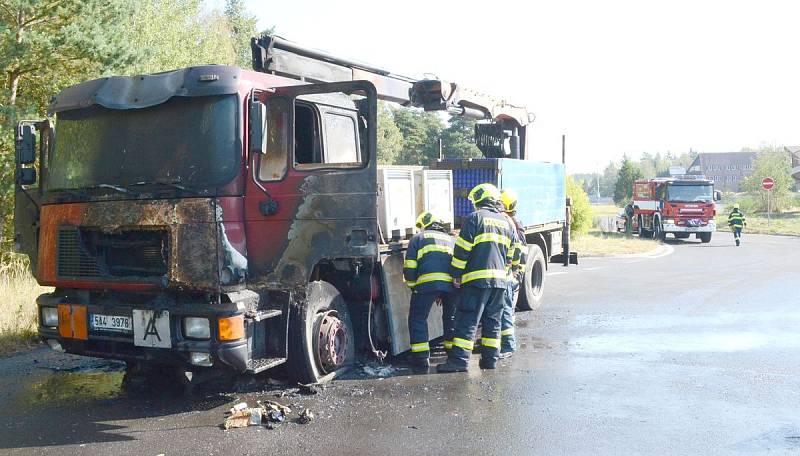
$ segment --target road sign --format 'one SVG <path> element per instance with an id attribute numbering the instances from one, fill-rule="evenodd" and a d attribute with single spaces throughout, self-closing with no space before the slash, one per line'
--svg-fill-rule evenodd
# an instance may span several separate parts
<path id="1" fill-rule="evenodd" d="M 770 177 L 766 177 L 762 179 L 761 184 L 763 189 L 767 190 L 771 190 L 774 186 L 774 180 Z"/>

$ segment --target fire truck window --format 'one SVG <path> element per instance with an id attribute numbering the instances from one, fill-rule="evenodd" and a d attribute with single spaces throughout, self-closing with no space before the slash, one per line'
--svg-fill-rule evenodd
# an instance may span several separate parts
<path id="1" fill-rule="evenodd" d="M 316 112 L 312 107 L 304 104 L 297 103 L 295 106 L 295 149 L 295 164 L 307 164 L 322 163 L 320 133 L 319 124 Z"/>

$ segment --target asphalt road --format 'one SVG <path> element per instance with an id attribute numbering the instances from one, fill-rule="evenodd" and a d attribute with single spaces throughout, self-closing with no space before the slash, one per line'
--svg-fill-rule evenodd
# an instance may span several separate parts
<path id="1" fill-rule="evenodd" d="M 60 355 L 40 349 L 0 361 L 0 454 L 315 454 L 438 454 L 653 455 L 800 454 L 800 238 L 745 235 L 743 247 L 734 247 L 730 235 L 718 232 L 712 243 L 670 242 L 673 253 L 657 258 L 584 259 L 578 267 L 553 266 L 548 277 L 546 302 L 539 313 L 518 314 L 519 353 L 495 371 L 479 371 L 476 360 L 468 374 L 414 375 L 400 369 L 388 378 L 358 378 L 339 380 L 317 395 L 300 395 L 290 388 L 248 393 L 227 392 L 180 397 L 161 394 L 132 396 L 120 391 L 121 371 L 113 364 Z M 273 430 L 257 427 L 222 431 L 223 412 L 239 399 L 253 403 L 263 397 L 312 409 L 317 418 L 309 424 L 285 423 Z"/>

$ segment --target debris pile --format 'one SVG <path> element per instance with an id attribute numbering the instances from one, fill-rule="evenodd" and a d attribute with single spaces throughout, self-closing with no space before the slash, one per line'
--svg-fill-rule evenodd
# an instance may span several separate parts
<path id="1" fill-rule="evenodd" d="M 236 428 L 241 428 L 251 426 L 264 426 L 268 429 L 274 429 L 281 424 L 285 422 L 292 412 L 292 408 L 274 401 L 268 400 L 257 401 L 257 407 L 249 407 L 246 402 L 237 403 L 228 411 L 228 415 L 222 426 L 225 430 Z M 302 424 L 309 424 L 314 418 L 314 414 L 310 409 L 304 408 L 298 414 L 296 422 Z"/>

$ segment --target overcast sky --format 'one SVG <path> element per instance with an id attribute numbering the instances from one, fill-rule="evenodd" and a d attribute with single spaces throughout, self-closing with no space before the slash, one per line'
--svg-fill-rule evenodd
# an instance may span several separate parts
<path id="1" fill-rule="evenodd" d="M 551 161 L 560 160 L 560 134 L 567 134 L 568 172 L 592 172 L 624 154 L 637 158 L 642 152 L 682 153 L 691 149 L 703 152 L 734 151 L 763 144 L 800 145 L 800 31 L 798 27 L 800 1 L 753 1 L 521 1 L 323 1 L 297 0 L 274 2 L 247 0 L 261 27 L 275 26 L 278 34 L 290 40 L 377 65 L 397 73 L 416 77 L 428 72 L 528 106 L 538 116 L 533 127 L 535 157 Z"/>

